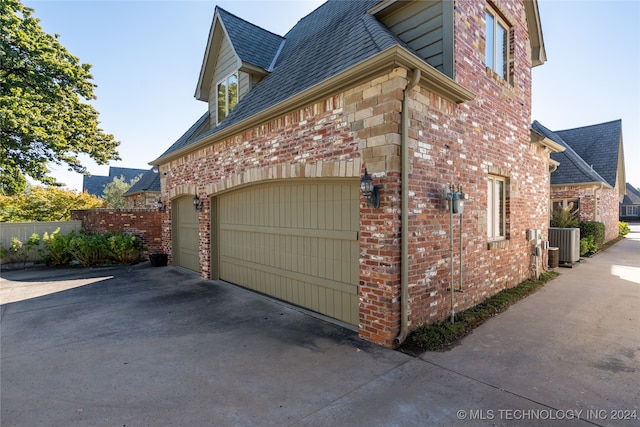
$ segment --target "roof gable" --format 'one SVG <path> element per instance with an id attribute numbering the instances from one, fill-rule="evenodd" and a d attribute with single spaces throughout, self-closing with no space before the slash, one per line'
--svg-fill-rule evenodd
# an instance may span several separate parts
<path id="1" fill-rule="evenodd" d="M 125 196 L 132 195 L 137 193 L 146 192 L 161 192 L 160 181 L 160 177 L 159 173 L 155 172 L 151 168 L 151 170 L 145 172 L 135 184 L 128 190 L 124 194 Z"/>
<path id="2" fill-rule="evenodd" d="M 600 182 L 606 183 L 605 179 L 579 156 L 567 142 L 556 132 L 550 130 L 537 121 L 534 121 L 531 127 L 536 132 L 564 147 L 565 151 L 553 153 L 550 156 L 553 160 L 559 163 L 557 170 L 551 174 L 551 185 L 590 183 Z"/>
<path id="3" fill-rule="evenodd" d="M 626 205 L 640 205 L 640 191 L 629 183 L 626 183 L 626 193 L 621 204 Z"/>
<path id="4" fill-rule="evenodd" d="M 263 74 L 272 70 L 274 62 L 284 43 L 284 38 L 246 21 L 216 6 L 196 90 L 195 98 L 207 102 L 219 52 L 224 40 L 227 40 L 233 50 L 237 63 L 237 69 L 244 68 Z"/>
<path id="5" fill-rule="evenodd" d="M 621 152 L 622 139 L 621 120 L 614 121 L 566 130 L 556 131 L 559 136 L 570 145 L 577 154 L 589 165 L 593 167 L 606 181 L 610 186 L 615 187 L 618 175 L 619 159 Z"/>
<path id="6" fill-rule="evenodd" d="M 476 95 L 430 65 L 388 28 L 377 20 L 369 11 L 380 0 L 329 0 L 314 11 L 299 21 L 285 36 L 286 41 L 275 57 L 271 71 L 240 99 L 232 111 L 217 126 L 197 132 L 188 131 L 156 160 L 151 164 L 160 164 L 210 142 L 217 136 L 222 138 L 247 129 L 252 121 L 268 120 L 271 114 L 280 114 L 288 108 L 297 108 L 300 104 L 312 102 L 329 91 L 335 91 L 399 66 L 421 71 L 420 84 L 457 103 L 473 99 Z M 207 78 L 201 73 L 197 96 L 209 97 L 202 92 Z M 202 70 L 208 70 L 206 64 L 212 57 L 211 46 L 209 42 Z M 215 27 L 224 14 L 217 11 L 211 32 L 221 34 Z"/>
<path id="7" fill-rule="evenodd" d="M 144 175 L 147 171 L 144 169 L 140 169 L 117 167 L 109 167 L 109 176 L 99 176 L 95 175 L 91 176 L 83 176 L 83 191 L 96 196 L 100 197 L 103 195 L 105 186 L 110 183 L 116 178 L 124 177 L 123 178 L 125 182 L 129 182 L 139 176 Z"/>

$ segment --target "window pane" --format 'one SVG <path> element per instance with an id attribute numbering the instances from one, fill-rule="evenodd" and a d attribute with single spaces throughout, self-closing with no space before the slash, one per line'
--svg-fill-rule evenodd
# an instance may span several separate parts
<path id="1" fill-rule="evenodd" d="M 229 113 L 233 110 L 236 105 L 238 101 L 238 78 L 237 74 L 233 74 L 235 75 L 230 76 L 228 80 L 228 103 Z"/>
<path id="2" fill-rule="evenodd" d="M 506 80 L 507 78 L 506 71 L 507 73 L 507 48 L 508 48 L 507 31 L 506 30 L 499 22 L 496 27 L 497 32 L 496 37 L 496 56 L 497 56 L 495 72 Z"/>
<path id="3" fill-rule="evenodd" d="M 505 219 L 505 206 L 504 181 L 496 181 L 497 187 L 497 203 L 496 207 L 498 208 L 497 216 L 498 224 L 498 233 L 496 237 L 502 237 L 506 234 L 504 233 Z"/>
<path id="4" fill-rule="evenodd" d="M 494 201 L 493 192 L 494 182 L 491 178 L 488 181 L 488 195 L 487 218 L 487 229 L 489 238 L 494 238 L 494 226 L 493 228 L 494 220 L 494 210 L 493 205 Z"/>
<path id="5" fill-rule="evenodd" d="M 217 123 L 221 123 L 226 116 L 227 112 L 226 103 L 226 82 L 224 81 L 218 84 L 217 93 Z"/>
<path id="6" fill-rule="evenodd" d="M 490 14 L 486 12 L 486 33 L 485 56 L 485 63 L 489 68 L 494 69 L 494 53 L 495 48 L 494 27 L 495 29 L 494 17 Z"/>

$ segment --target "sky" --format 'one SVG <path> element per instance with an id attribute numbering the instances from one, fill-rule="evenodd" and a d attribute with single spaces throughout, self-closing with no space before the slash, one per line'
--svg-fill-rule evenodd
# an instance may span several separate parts
<path id="1" fill-rule="evenodd" d="M 118 150 L 123 160 L 111 162 L 111 166 L 150 169 L 148 163 L 161 155 L 206 111 L 206 103 L 195 100 L 194 95 L 214 11 L 216 5 L 248 21 L 277 34 L 284 35 L 303 17 L 322 4 L 324 0 L 184 1 L 117 0 L 105 1 L 83 0 L 23 0 L 23 4 L 34 9 L 44 31 L 61 35 L 59 41 L 83 63 L 91 64 L 97 100 L 91 102 L 100 114 L 100 127 L 121 142 Z M 546 64 L 533 68 L 533 118 L 552 130 L 562 130 L 622 119 L 626 181 L 640 188 L 640 0 L 612 1 L 538 0 L 547 57 Z M 66 171 L 66 167 L 51 165 L 55 177 L 72 189 L 82 190 L 82 175 Z M 92 175 L 108 175 L 109 166 L 97 165 L 87 157 L 80 157 Z"/>

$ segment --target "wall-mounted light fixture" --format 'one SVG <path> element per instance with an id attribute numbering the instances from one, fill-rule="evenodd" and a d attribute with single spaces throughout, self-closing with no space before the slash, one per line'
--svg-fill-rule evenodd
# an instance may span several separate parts
<path id="1" fill-rule="evenodd" d="M 154 204 L 158 211 L 161 212 L 165 212 L 166 209 L 161 199 L 159 198 Z"/>
<path id="2" fill-rule="evenodd" d="M 204 201 L 203 201 L 199 198 L 197 194 L 196 194 L 193 199 L 193 204 L 196 211 L 202 211 L 204 207 Z"/>
<path id="3" fill-rule="evenodd" d="M 152 169 L 153 173 L 157 174 L 159 171 L 159 170 L 158 166 L 154 166 Z"/>
<path id="4" fill-rule="evenodd" d="M 380 186 L 373 184 L 372 177 L 368 173 L 365 167 L 365 173 L 361 180 L 360 184 L 360 188 L 363 195 L 366 199 L 366 203 L 368 207 L 379 208 L 380 201 L 379 200 L 379 190 Z"/>

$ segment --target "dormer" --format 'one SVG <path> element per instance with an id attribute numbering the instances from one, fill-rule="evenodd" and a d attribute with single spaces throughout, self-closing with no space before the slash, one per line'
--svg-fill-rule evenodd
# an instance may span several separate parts
<path id="1" fill-rule="evenodd" d="M 216 7 L 195 94 L 196 99 L 208 102 L 211 128 L 218 126 L 233 109 L 238 102 L 263 78 L 273 70 L 278 56 L 285 42 L 284 38 L 261 28 L 241 19 L 219 7 Z"/>

